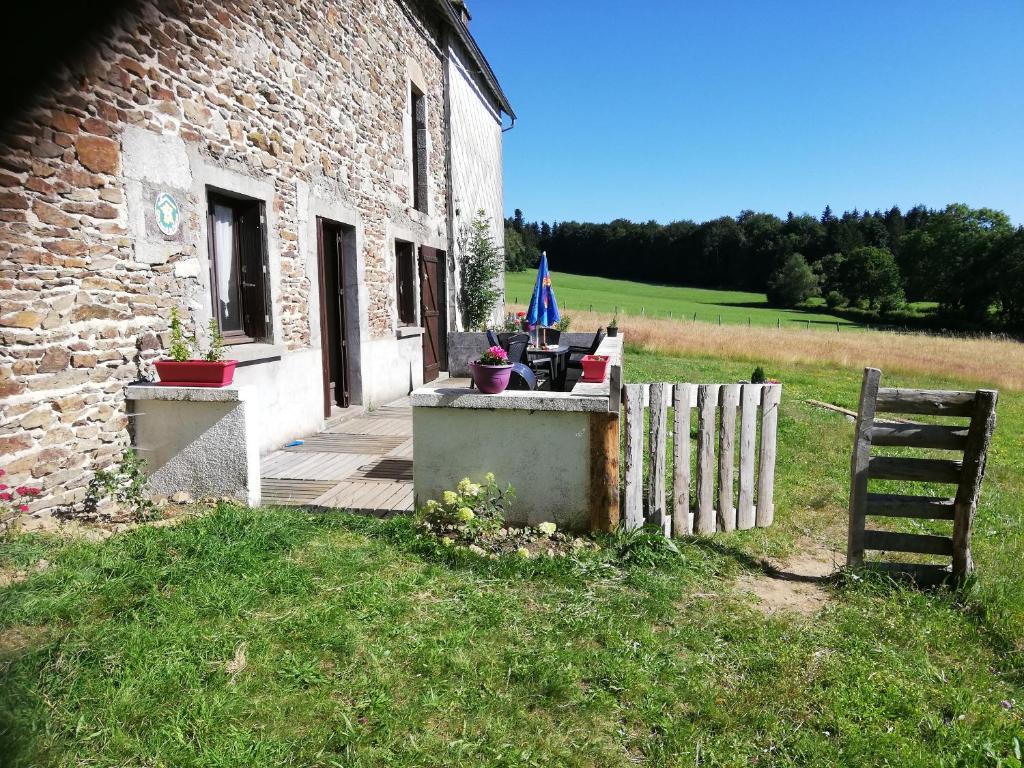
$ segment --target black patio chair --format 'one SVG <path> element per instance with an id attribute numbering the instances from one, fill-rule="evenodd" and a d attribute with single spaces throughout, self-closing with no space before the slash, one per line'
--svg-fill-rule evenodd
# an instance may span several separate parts
<path id="1" fill-rule="evenodd" d="M 606 335 L 605 330 L 601 329 L 595 335 L 590 347 L 574 346 L 569 346 L 567 367 L 571 369 L 577 369 L 582 370 L 582 358 L 587 355 L 594 355 L 604 340 Z"/>
<path id="2" fill-rule="evenodd" d="M 562 331 L 551 328 L 546 328 L 544 329 L 537 329 L 536 334 L 537 332 L 538 344 L 542 336 L 545 343 L 549 345 L 558 345 Z"/>
<path id="3" fill-rule="evenodd" d="M 508 345 L 509 362 L 514 364 L 518 363 L 527 365 L 538 377 L 543 376 L 545 381 L 553 383 L 555 378 L 554 360 L 547 358 L 542 358 L 534 360 L 530 360 L 527 353 L 527 349 L 530 339 L 529 334 L 522 333 L 513 335 L 509 338 Z"/>
<path id="4" fill-rule="evenodd" d="M 505 349 L 505 345 L 500 342 L 498 334 L 492 329 L 488 329 L 486 332 L 488 347 L 495 346 L 501 346 Z"/>
<path id="5" fill-rule="evenodd" d="M 514 363 L 510 375 L 508 389 L 513 390 L 526 390 L 530 391 L 538 389 L 538 379 L 535 373 L 528 365 L 521 363 Z"/>

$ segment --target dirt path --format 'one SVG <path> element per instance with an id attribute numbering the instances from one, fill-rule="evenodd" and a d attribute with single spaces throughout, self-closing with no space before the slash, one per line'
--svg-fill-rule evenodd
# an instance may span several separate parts
<path id="1" fill-rule="evenodd" d="M 798 554 L 784 561 L 768 560 L 764 562 L 764 573 L 742 575 L 737 581 L 737 588 L 754 596 L 757 608 L 767 615 L 785 612 L 811 617 L 824 607 L 832 597 L 826 587 L 829 579 L 840 567 L 844 559 L 842 554 L 813 539 L 805 539 L 797 544 Z"/>

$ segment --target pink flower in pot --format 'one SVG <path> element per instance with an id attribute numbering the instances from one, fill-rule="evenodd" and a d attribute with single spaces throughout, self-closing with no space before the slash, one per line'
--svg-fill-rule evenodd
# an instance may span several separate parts
<path id="1" fill-rule="evenodd" d="M 474 381 L 481 392 L 487 394 L 496 394 L 505 390 L 509 382 L 512 367 L 509 361 L 507 352 L 501 346 L 492 346 L 483 353 L 480 360 L 472 363 L 473 377 Z"/>

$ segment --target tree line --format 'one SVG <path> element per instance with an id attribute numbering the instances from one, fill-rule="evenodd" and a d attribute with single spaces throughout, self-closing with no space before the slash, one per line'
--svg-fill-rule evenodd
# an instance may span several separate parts
<path id="1" fill-rule="evenodd" d="M 837 216 L 827 205 L 820 216 L 790 214 L 785 218 L 747 210 L 736 217 L 726 216 L 701 223 L 685 220 L 664 224 L 617 219 L 607 223 L 526 221 L 519 209 L 505 223 L 505 261 L 509 272 L 537 267 L 541 250 L 547 250 L 553 269 L 567 272 L 666 284 L 765 292 L 773 305 L 799 307 L 818 295 L 834 310 L 884 322 L 898 323 L 923 318 L 907 306 L 910 302 L 934 302 L 938 307 L 923 319 L 934 327 L 1024 333 L 1024 227 L 1013 227 L 1004 211 L 952 204 L 940 210 L 918 205 L 903 213 L 896 205 L 885 211 L 846 211 Z"/>

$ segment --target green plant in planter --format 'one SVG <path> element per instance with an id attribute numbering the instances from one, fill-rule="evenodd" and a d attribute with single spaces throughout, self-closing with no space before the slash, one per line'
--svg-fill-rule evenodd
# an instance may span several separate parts
<path id="1" fill-rule="evenodd" d="M 212 362 L 222 361 L 224 354 L 224 340 L 218 324 L 216 318 L 210 318 L 208 325 L 208 329 L 210 336 L 210 345 L 209 349 L 204 356 L 204 360 Z"/>
<path id="2" fill-rule="evenodd" d="M 479 210 L 469 225 L 463 226 L 459 239 L 461 278 L 460 304 L 465 328 L 469 330 L 483 329 L 502 294 L 498 286 L 502 273 L 504 260 L 490 232 L 490 222 L 484 211 Z"/>
<path id="3" fill-rule="evenodd" d="M 194 337 L 186 337 L 184 334 L 180 314 L 176 306 L 172 306 L 171 311 L 170 327 L 171 335 L 171 342 L 169 346 L 169 353 L 172 359 L 177 362 L 184 362 L 191 359 L 192 349 L 195 343 Z"/>
<path id="4" fill-rule="evenodd" d="M 561 318 L 554 326 L 556 330 L 562 333 L 566 333 L 570 330 L 572 319 L 570 315 L 562 315 Z"/>
<path id="5" fill-rule="evenodd" d="M 767 379 L 763 367 L 759 365 L 753 370 L 751 377 L 751 383 L 756 384 L 761 384 L 766 383 Z"/>

